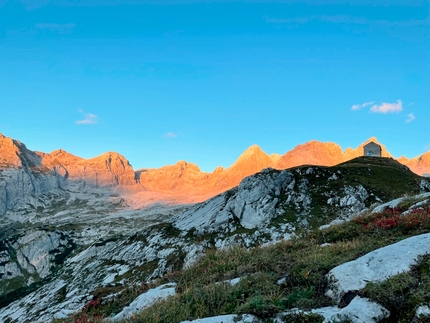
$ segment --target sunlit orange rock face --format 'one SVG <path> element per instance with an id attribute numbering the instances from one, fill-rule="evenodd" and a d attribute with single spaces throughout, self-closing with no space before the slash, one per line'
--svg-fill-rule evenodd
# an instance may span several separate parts
<path id="1" fill-rule="evenodd" d="M 258 145 L 254 145 L 249 148 L 236 160 L 234 164 L 212 176 L 213 190 L 215 192 L 221 192 L 238 185 L 242 179 L 258 172 L 265 168 L 274 167 L 275 165 L 276 156 L 268 156 Z"/>
<path id="2" fill-rule="evenodd" d="M 277 169 L 283 169 L 302 165 L 306 164 L 311 165 L 319 165 L 330 166 L 343 162 L 343 157 L 342 150 L 340 146 L 334 143 L 327 143 L 315 141 L 311 141 L 304 144 L 299 145 L 292 150 L 283 155 L 280 159 L 276 166 Z"/>
<path id="3" fill-rule="evenodd" d="M 209 173 L 202 172 L 197 165 L 184 161 L 180 161 L 174 165 L 170 165 L 155 169 L 146 169 L 139 171 L 138 181 L 145 190 L 156 191 L 182 191 L 192 189 L 197 186 L 203 186 L 207 185 L 211 174 Z"/>
<path id="4" fill-rule="evenodd" d="M 404 158 L 402 161 L 399 161 L 407 166 L 414 172 L 421 175 L 426 174 L 430 174 L 430 152 L 427 152 L 422 155 L 411 159 Z"/>
<path id="5" fill-rule="evenodd" d="M 148 169 L 139 171 L 139 183 L 145 190 L 165 192 L 188 193 L 196 195 L 200 195 L 204 198 L 213 196 L 235 186 L 237 186 L 244 177 L 254 174 L 268 167 L 274 167 L 275 161 L 279 158 L 275 155 L 269 156 L 264 152 L 258 146 L 254 145 L 247 149 L 237 160 L 233 165 L 225 169 L 221 167 L 216 168 L 212 173 L 201 172 L 197 165 L 183 161 L 178 162 L 175 165 L 167 166 L 157 169 Z"/>
<path id="6" fill-rule="evenodd" d="M 20 167 L 22 162 L 19 156 L 20 151 L 19 146 L 19 142 L 10 138 L 4 136 L 0 133 L 0 167 Z"/>
<path id="7" fill-rule="evenodd" d="M 343 153 L 340 146 L 334 143 L 311 141 L 296 147 L 282 156 L 274 154 L 269 156 L 256 145 L 250 147 L 239 157 L 233 165 L 225 169 L 221 167 L 217 168 L 213 173 L 204 173 L 195 165 L 182 161 L 172 166 L 166 166 L 159 169 L 152 169 L 142 173 L 140 179 L 140 183 L 146 190 L 163 192 L 164 194 L 176 192 L 176 197 L 182 196 L 183 201 L 193 202 L 201 201 L 238 185 L 243 178 L 256 173 L 265 168 L 285 169 L 302 165 L 309 165 L 332 166 L 363 155 L 365 145 L 371 141 L 382 146 L 382 157 L 392 157 L 384 145 L 380 144 L 376 138 L 371 137 L 355 149 L 347 148 Z M 430 152 L 412 159 L 402 157 L 397 160 L 409 167 L 418 174 L 430 173 Z"/>
<path id="8" fill-rule="evenodd" d="M 114 152 L 108 152 L 96 157 L 89 159 L 85 159 L 73 155 L 61 149 L 48 153 L 36 152 L 42 159 L 42 164 L 46 167 L 51 169 L 55 168 L 57 172 L 71 180 L 83 180 L 97 186 L 115 187 L 121 185 L 131 185 L 135 184 L 134 175 L 134 170 L 126 158 L 119 154 Z"/>

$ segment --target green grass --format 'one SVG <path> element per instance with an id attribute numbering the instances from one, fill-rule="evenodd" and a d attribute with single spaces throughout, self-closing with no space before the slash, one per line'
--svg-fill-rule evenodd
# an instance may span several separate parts
<path id="1" fill-rule="evenodd" d="M 130 320 L 130 322 L 159 323 L 173 323 L 205 317 L 227 314 L 254 314 L 265 322 L 270 322 L 274 315 L 292 308 L 298 308 L 305 310 L 334 305 L 332 300 L 325 296 L 328 285 L 326 275 L 333 267 L 357 258 L 371 251 L 414 235 L 430 232 L 430 207 L 403 216 L 393 225 L 386 225 L 386 221 L 396 219 L 401 209 L 388 210 L 375 214 L 366 215 L 349 222 L 323 230 L 311 230 L 290 241 L 284 241 L 268 247 L 259 247 L 248 250 L 237 246 L 224 251 L 210 250 L 196 265 L 184 270 L 175 271 L 159 279 L 153 286 L 167 282 L 177 282 L 177 295 L 157 303 Z M 378 301 L 394 313 L 388 322 L 405 322 L 410 319 L 418 305 L 430 301 L 428 294 L 430 287 L 430 257 L 424 257 L 422 262 L 409 273 L 400 275 L 380 284 L 369 284 L 360 294 Z M 90 310 L 86 309 L 78 315 L 92 315 L 98 318 L 107 317 L 116 313 L 123 305 L 127 305 L 142 291 L 134 287 L 125 290 L 114 300 L 102 302 Z M 290 314 L 285 322 L 320 322 L 321 318 L 315 315 Z M 221 282 L 237 277 L 243 278 L 234 286 Z M 95 299 L 101 299 L 104 293 L 94 293 Z M 321 243 L 332 243 L 328 246 L 321 247 Z M 279 285 L 277 281 L 283 278 L 285 282 Z M 74 320 L 57 322 L 76 322 L 76 315 Z"/>
<path id="2" fill-rule="evenodd" d="M 278 206 L 284 206 L 284 213 L 272 220 L 274 224 L 288 223 L 297 224 L 301 218 L 300 215 L 304 215 L 309 223 L 309 227 L 314 229 L 335 219 L 343 209 L 338 205 L 330 205 L 326 202 L 331 198 L 341 197 L 344 187 L 355 187 L 362 186 L 370 194 L 364 201 L 365 206 L 369 207 L 380 200 L 387 201 L 406 195 L 415 195 L 420 193 L 420 185 L 421 177 L 413 173 L 406 167 L 391 158 L 360 157 L 332 167 L 303 166 L 290 169 L 296 181 L 294 192 L 299 193 L 299 182 L 307 181 L 308 192 L 311 198 L 311 203 L 309 209 L 305 209 L 302 205 L 284 205 L 288 195 L 281 192 L 281 196 L 276 196 L 279 200 Z M 310 174 L 305 173 L 308 168 L 314 169 Z M 336 173 L 336 179 L 333 179 L 332 175 Z"/>

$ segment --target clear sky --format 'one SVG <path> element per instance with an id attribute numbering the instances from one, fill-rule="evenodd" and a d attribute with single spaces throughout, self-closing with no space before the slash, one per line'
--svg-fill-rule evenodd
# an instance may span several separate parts
<path id="1" fill-rule="evenodd" d="M 162 166 L 184 160 L 198 164 L 203 171 L 211 171 L 217 166 L 229 166 L 249 145 L 258 144 L 265 152 L 283 154 L 297 145 L 312 140 L 336 142 L 344 148 L 355 147 L 373 135 L 395 156 L 413 157 L 430 150 L 430 0 L 311 0 L 293 1 L 152 0 L 0 0 L 0 132 L 25 143 L 29 149 L 47 152 L 60 148 L 87 159 L 108 151 L 116 151 L 128 158 L 134 168 Z"/>

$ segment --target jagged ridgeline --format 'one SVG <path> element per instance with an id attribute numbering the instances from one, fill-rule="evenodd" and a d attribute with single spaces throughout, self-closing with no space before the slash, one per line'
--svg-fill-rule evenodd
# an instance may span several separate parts
<path id="1" fill-rule="evenodd" d="M 238 186 L 203 203 L 197 204 L 179 216 L 174 225 L 183 230 L 192 229 L 201 233 L 218 231 L 222 228 L 227 231 L 235 231 L 237 226 L 249 229 L 254 229 L 271 225 L 287 225 L 293 228 L 302 227 L 310 227 L 314 228 L 327 223 L 334 219 L 353 216 L 374 204 L 384 202 L 405 195 L 413 195 L 428 189 L 428 184 L 423 178 L 413 173 L 405 166 L 390 158 L 360 157 L 333 167 L 311 166 L 302 166 L 287 170 L 266 169 L 261 172 L 246 178 Z"/>

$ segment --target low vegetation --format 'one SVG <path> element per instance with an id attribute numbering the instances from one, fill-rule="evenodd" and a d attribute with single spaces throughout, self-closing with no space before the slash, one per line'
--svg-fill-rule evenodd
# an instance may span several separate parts
<path id="1" fill-rule="evenodd" d="M 387 209 L 382 212 L 360 216 L 349 222 L 322 230 L 303 232 L 290 241 L 283 241 L 273 245 L 248 250 L 237 246 L 223 251 L 211 250 L 194 266 L 184 270 L 172 272 L 156 281 L 127 289 L 111 299 L 103 299 L 104 294 L 94 295 L 94 299 L 77 315 L 66 320 L 59 320 L 55 322 L 99 322 L 103 318 L 116 314 L 122 307 L 128 304 L 140 293 L 151 287 L 168 282 L 177 282 L 177 295 L 155 304 L 129 320 L 129 322 L 160 323 L 168 323 L 226 314 L 252 314 L 269 323 L 275 315 L 293 308 L 307 310 L 332 305 L 332 300 L 325 296 L 327 285 L 326 274 L 335 266 L 357 258 L 371 251 L 414 235 L 430 232 L 430 206 L 428 202 L 411 211 L 404 212 L 418 200 L 411 200 L 392 209 Z M 408 273 L 404 273 L 378 284 L 370 284 L 358 294 L 376 300 L 392 312 L 389 322 L 410 322 L 419 304 L 430 303 L 430 256 L 426 256 Z M 283 316 L 285 322 L 322 322 L 322 316 L 291 313 Z M 235 278 L 241 278 L 239 282 L 233 286 L 227 281 Z"/>

